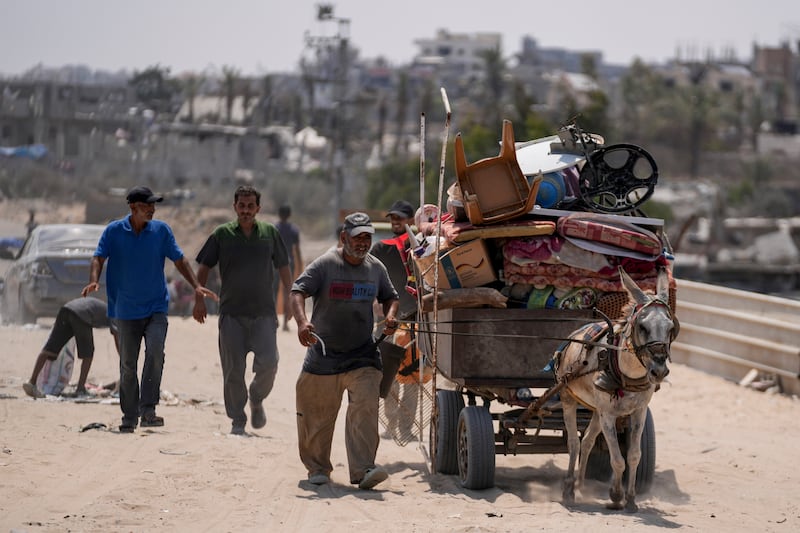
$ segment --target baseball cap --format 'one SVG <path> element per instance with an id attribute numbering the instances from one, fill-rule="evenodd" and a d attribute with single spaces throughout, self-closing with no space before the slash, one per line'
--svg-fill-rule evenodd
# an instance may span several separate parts
<path id="1" fill-rule="evenodd" d="M 355 212 L 345 217 L 343 228 L 352 237 L 366 232 L 367 233 L 374 234 L 375 230 L 371 223 L 369 216 L 365 213 L 361 212 Z"/>
<path id="2" fill-rule="evenodd" d="M 129 190 L 126 198 L 128 203 L 133 203 L 138 202 L 149 203 L 151 204 L 163 201 L 163 197 L 155 195 L 149 188 L 142 186 L 136 186 Z"/>
<path id="3" fill-rule="evenodd" d="M 394 202 L 386 214 L 387 217 L 393 214 L 407 218 L 413 218 L 415 211 L 412 205 L 408 202 L 404 200 L 399 200 Z"/>

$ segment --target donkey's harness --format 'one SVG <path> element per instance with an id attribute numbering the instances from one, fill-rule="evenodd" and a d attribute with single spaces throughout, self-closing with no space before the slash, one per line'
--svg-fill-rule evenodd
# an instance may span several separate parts
<path id="1" fill-rule="evenodd" d="M 622 373 L 619 366 L 619 353 L 624 349 L 634 354 L 641 365 L 646 368 L 644 358 L 646 354 L 658 361 L 660 353 L 662 358 L 669 358 L 669 343 L 661 341 L 653 341 L 640 345 L 635 342 L 634 327 L 641 313 L 644 309 L 654 305 L 664 306 L 670 318 L 673 318 L 668 304 L 659 298 L 654 298 L 644 304 L 634 307 L 621 332 L 616 331 L 610 319 L 604 315 L 605 321 L 587 324 L 575 332 L 572 336 L 577 337 L 574 341 L 567 341 L 556 351 L 559 355 L 572 342 L 580 342 L 586 345 L 598 344 L 597 340 L 605 334 L 607 338 L 607 342 L 603 344 L 604 348 L 598 352 L 598 363 L 597 368 L 584 370 L 579 373 L 570 373 L 563 376 L 560 380 L 564 383 L 599 370 L 605 372 L 607 376 L 613 383 L 613 388 L 617 395 L 624 391 L 633 392 L 641 392 L 646 390 L 651 386 L 647 375 L 635 379 L 627 376 Z M 624 346 L 621 340 L 625 339 Z"/>

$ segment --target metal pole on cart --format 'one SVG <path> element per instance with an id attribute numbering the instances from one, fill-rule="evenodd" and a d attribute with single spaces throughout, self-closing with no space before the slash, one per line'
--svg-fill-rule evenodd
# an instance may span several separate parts
<path id="1" fill-rule="evenodd" d="M 425 150 L 425 141 L 426 137 L 425 130 L 426 121 L 425 112 L 420 113 L 420 156 L 419 179 L 419 193 L 420 225 L 424 214 L 425 198 L 425 163 L 426 159 Z M 425 456 L 424 439 L 424 376 L 423 372 L 424 368 L 423 356 L 418 357 L 418 373 L 419 381 L 417 405 L 418 409 L 417 417 L 419 430 L 418 446 Z M 414 271 L 417 301 L 417 320 L 421 318 L 422 302 L 422 287 L 419 281 L 418 273 L 416 267 L 411 266 Z M 412 348 L 419 356 L 419 342 Z M 416 339 L 420 332 L 416 331 L 413 338 Z M 415 325 L 412 325 L 412 332 Z M 411 254 L 415 253 L 412 249 Z"/>
<path id="2" fill-rule="evenodd" d="M 419 204 L 421 210 L 424 207 L 425 203 L 425 130 L 426 119 L 424 111 L 420 115 L 420 158 L 419 181 Z"/>
<path id="3" fill-rule="evenodd" d="M 441 214 L 445 165 L 445 159 L 449 137 L 449 132 L 451 117 L 451 110 L 446 91 L 442 86 L 440 90 L 446 113 L 445 125 L 442 143 L 439 173 L 437 204 L 439 212 L 436 225 L 433 270 L 433 315 L 431 351 L 432 364 L 433 368 L 432 377 L 433 404 L 432 417 L 438 420 L 438 406 L 436 400 L 437 364 L 438 344 L 438 302 L 439 280 L 439 261 L 441 226 L 442 219 Z M 435 473 L 436 455 L 436 444 L 434 441 L 430 451 L 430 460 L 432 469 Z M 430 433 L 436 438 L 436 430 Z"/>

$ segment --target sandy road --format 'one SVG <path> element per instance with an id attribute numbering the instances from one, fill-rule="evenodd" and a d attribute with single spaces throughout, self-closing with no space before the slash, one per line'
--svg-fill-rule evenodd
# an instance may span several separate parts
<path id="1" fill-rule="evenodd" d="M 657 459 L 653 489 L 639 498 L 640 512 L 635 515 L 606 511 L 607 485 L 592 481 L 578 496 L 578 505 L 567 510 L 560 503 L 561 481 L 566 463 L 566 455 L 497 456 L 496 487 L 481 492 L 462 489 L 453 476 L 429 475 L 424 457 L 414 443 L 402 448 L 384 438 L 377 456 L 392 476 L 378 491 L 361 492 L 348 484 L 341 415 L 333 452 L 333 484 L 317 488 L 307 482 L 296 452 L 294 385 L 303 355 L 294 333 L 278 332 L 281 360 L 275 388 L 267 403 L 268 426 L 241 438 L 227 435 L 230 426 L 221 403 L 221 378 L 216 349 L 216 321 L 201 326 L 188 319 L 171 318 L 163 387 L 180 401 L 158 408 L 168 423 L 162 428 L 140 429 L 132 436 L 101 430 L 79 431 L 86 424 L 99 421 L 114 429 L 120 420 L 118 405 L 30 400 L 20 388 L 47 333 L 46 320 L 39 328 L 0 326 L 0 530 L 49 531 L 349 531 L 353 529 L 391 531 L 506 531 L 551 530 L 606 531 L 687 528 L 698 531 L 796 531 L 800 525 L 797 485 L 800 469 L 794 458 L 799 437 L 800 403 L 792 398 L 762 394 L 703 374 L 681 365 L 673 365 L 670 381 L 651 403 L 656 427 Z M 116 361 L 110 335 L 97 335 L 97 355 L 89 381 L 101 383 L 117 378 Z"/>

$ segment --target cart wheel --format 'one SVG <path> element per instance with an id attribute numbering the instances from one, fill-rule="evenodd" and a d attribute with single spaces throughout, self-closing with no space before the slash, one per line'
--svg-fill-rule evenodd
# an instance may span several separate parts
<path id="1" fill-rule="evenodd" d="M 654 423 L 650 409 L 648 407 L 647 411 L 640 445 L 642 454 L 641 459 L 636 472 L 636 490 L 637 494 L 642 494 L 648 491 L 652 484 L 654 478 L 656 455 L 656 441 Z M 629 435 L 625 434 L 626 440 Z"/>
<path id="2" fill-rule="evenodd" d="M 431 449 L 435 449 L 434 472 L 446 474 L 458 474 L 457 432 L 459 415 L 464 406 L 464 400 L 462 394 L 456 391 L 446 390 L 439 390 L 436 394 L 437 410 L 438 416 L 434 416 L 429 428 L 429 443 Z"/>
<path id="3" fill-rule="evenodd" d="M 649 490 L 653 480 L 655 471 L 656 447 L 654 423 L 651 411 L 648 407 L 640 445 L 642 453 L 636 476 L 636 488 L 637 494 L 642 494 Z M 610 480 L 612 472 L 610 464 L 610 458 L 607 446 L 601 434 L 590 453 L 587 464 L 586 474 L 587 478 L 603 481 Z M 626 429 L 617 435 L 623 455 L 627 454 L 628 443 L 630 428 Z M 622 479 L 627 480 L 627 471 Z"/>
<path id="4" fill-rule="evenodd" d="M 596 440 L 587 460 L 586 473 L 586 478 L 604 482 L 610 480 L 612 472 L 610 464 L 610 458 L 608 448 L 601 433 Z M 619 434 L 617 438 L 623 438 Z"/>
<path id="5" fill-rule="evenodd" d="M 491 415 L 487 408 L 476 406 L 467 406 L 461 412 L 458 422 L 458 465 L 460 481 L 462 486 L 469 489 L 485 489 L 494 486 L 495 462 L 495 442 L 493 424 Z"/>

